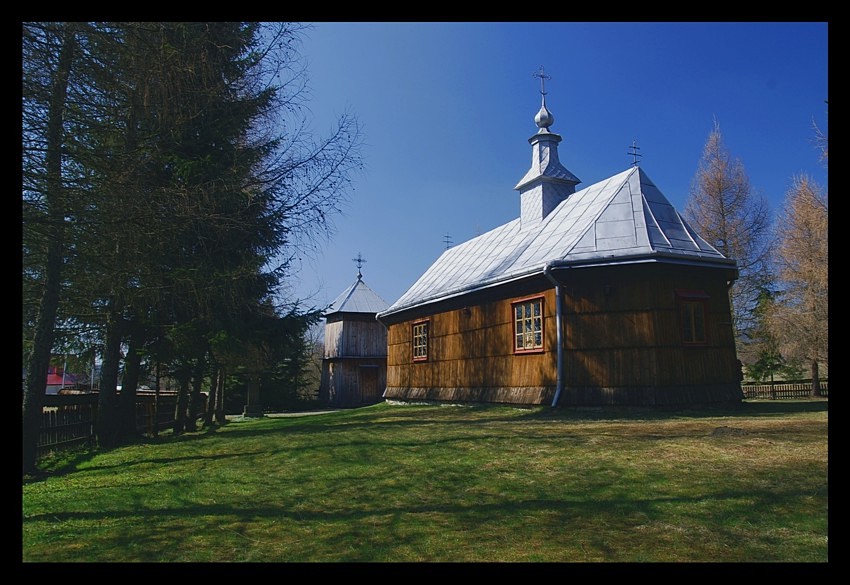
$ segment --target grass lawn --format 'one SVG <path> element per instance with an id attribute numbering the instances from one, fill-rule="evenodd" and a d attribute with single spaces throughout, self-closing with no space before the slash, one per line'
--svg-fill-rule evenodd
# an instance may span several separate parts
<path id="1" fill-rule="evenodd" d="M 266 418 L 231 422 L 221 428 L 177 437 L 165 435 L 156 440 L 103 452 L 79 452 L 43 462 L 47 474 L 24 480 L 22 499 L 22 562 L 633 562 L 828 562 L 828 401 L 747 402 L 739 409 L 666 413 L 631 410 L 571 410 L 493 406 L 380 405 L 298 418 Z"/>

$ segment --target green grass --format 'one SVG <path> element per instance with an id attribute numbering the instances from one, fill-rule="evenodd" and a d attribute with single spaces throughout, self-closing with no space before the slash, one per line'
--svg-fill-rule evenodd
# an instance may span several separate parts
<path id="1" fill-rule="evenodd" d="M 828 401 L 747 402 L 740 410 L 677 412 L 527 409 L 486 406 L 378 406 L 299 418 L 267 418 L 230 423 L 214 431 L 171 437 L 105 452 L 78 452 L 45 462 L 46 474 L 23 482 L 23 562 L 828 562 Z"/>

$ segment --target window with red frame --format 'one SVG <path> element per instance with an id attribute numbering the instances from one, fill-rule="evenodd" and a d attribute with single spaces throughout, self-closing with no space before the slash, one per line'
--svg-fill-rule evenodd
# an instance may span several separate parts
<path id="1" fill-rule="evenodd" d="M 543 349 L 543 297 L 531 298 L 512 303 L 514 327 L 514 351 L 518 353 L 525 352 L 538 351 Z"/>

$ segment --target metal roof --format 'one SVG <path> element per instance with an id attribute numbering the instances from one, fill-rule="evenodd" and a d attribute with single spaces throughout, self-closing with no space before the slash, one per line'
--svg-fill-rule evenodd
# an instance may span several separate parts
<path id="1" fill-rule="evenodd" d="M 543 272 L 547 266 L 594 265 L 641 261 L 661 260 L 703 264 L 718 264 L 734 269 L 735 262 L 726 258 L 694 232 L 640 167 L 636 166 L 571 194 L 538 223 L 524 226 L 519 218 L 445 251 L 417 281 L 389 308 L 378 314 L 378 318 L 426 304 Z"/>
<path id="2" fill-rule="evenodd" d="M 368 287 L 359 275 L 356 281 L 351 285 L 336 298 L 324 314 L 326 316 L 337 313 L 347 312 L 348 313 L 368 313 L 375 314 L 389 307 L 388 303 Z"/>

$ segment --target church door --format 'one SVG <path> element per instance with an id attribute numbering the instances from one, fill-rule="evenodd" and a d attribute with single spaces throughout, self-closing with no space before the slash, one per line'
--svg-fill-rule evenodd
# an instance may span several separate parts
<path id="1" fill-rule="evenodd" d="M 359 369 L 359 375 L 360 397 L 362 403 L 373 403 L 378 402 L 378 368 L 374 366 L 361 366 Z"/>

